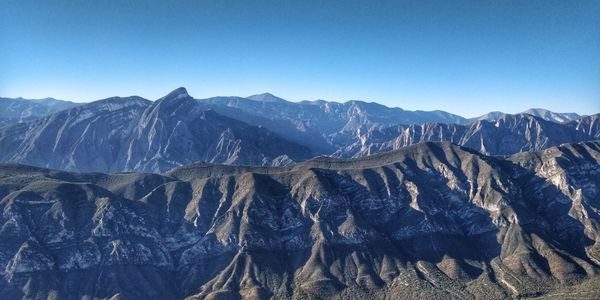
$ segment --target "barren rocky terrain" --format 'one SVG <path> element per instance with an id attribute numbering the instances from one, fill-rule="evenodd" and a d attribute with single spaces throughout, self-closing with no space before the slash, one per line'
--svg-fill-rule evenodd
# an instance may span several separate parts
<path id="1" fill-rule="evenodd" d="M 569 291 L 590 298 L 597 296 L 600 249 L 599 227 L 600 143 L 592 142 L 564 145 L 537 152 L 518 153 L 503 160 L 445 142 L 416 144 L 391 152 L 348 160 L 321 157 L 285 167 L 243 167 L 201 163 L 180 167 L 163 174 L 133 173 L 74 173 L 13 164 L 0 165 L 0 266 L 0 294 L 7 298 L 86 298 L 161 299 L 200 298 L 218 299 L 321 298 L 463 298 L 560 297 Z"/>

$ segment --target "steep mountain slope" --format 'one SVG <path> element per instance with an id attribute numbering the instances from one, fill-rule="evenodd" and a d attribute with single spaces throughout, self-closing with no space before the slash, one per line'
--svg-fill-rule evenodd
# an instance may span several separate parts
<path id="1" fill-rule="evenodd" d="M 274 162 L 283 161 L 304 160 L 310 158 L 312 154 L 308 148 L 286 140 L 262 127 L 250 126 L 243 122 L 220 115 L 213 110 L 209 110 L 203 105 L 189 96 L 184 88 L 180 88 L 153 103 L 142 115 L 138 124 L 134 130 L 127 154 L 126 169 L 153 172 L 160 172 L 168 170 L 174 167 L 200 161 L 219 163 L 243 165 L 269 165 Z"/>
<path id="2" fill-rule="evenodd" d="M 596 115 L 586 116 L 582 117 L 574 121 L 568 123 L 567 125 L 573 128 L 597 139 L 600 139 L 600 114 L 594 114 Z"/>
<path id="3" fill-rule="evenodd" d="M 509 155 L 520 152 L 540 150 L 566 143 L 573 143 L 598 139 L 594 134 L 598 132 L 597 125 L 594 121 L 598 116 L 585 117 L 573 123 L 561 124 L 545 120 L 526 114 L 505 115 L 493 122 L 482 120 L 466 125 L 431 123 L 419 125 L 400 125 L 382 128 L 374 128 L 363 131 L 357 131 L 355 141 L 348 146 L 338 150 L 334 155 L 338 157 L 360 157 L 376 153 L 398 149 L 408 145 L 429 141 L 447 141 L 474 149 L 488 155 Z"/>
<path id="4" fill-rule="evenodd" d="M 56 112 L 80 105 L 81 104 L 50 98 L 35 100 L 31 100 L 20 98 L 0 98 L 0 127 L 15 123 L 19 123 L 34 120 L 38 118 L 43 117 Z"/>
<path id="5" fill-rule="evenodd" d="M 245 298 L 340 297 L 354 299 L 369 297 L 438 298 L 502 298 L 541 295 L 566 285 L 596 280 L 599 269 L 600 143 L 588 142 L 517 155 L 503 161 L 448 143 L 423 143 L 388 153 L 352 160 L 321 158 L 286 167 L 245 167 L 199 164 L 178 168 L 164 174 L 90 174 L 70 173 L 17 165 L 0 165 L 0 266 L 0 294 L 7 298 L 38 297 L 163 298 Z"/>
<path id="6" fill-rule="evenodd" d="M 178 89 L 155 102 L 136 97 L 122 98 L 116 97 L 94 102 L 54 114 L 36 121 L 0 128 L 0 161 L 15 162 L 38 166 L 68 170 L 108 172 L 131 171 L 163 172 L 173 167 L 200 161 L 220 163 L 261 165 L 266 164 L 287 164 L 296 160 L 302 160 L 312 157 L 311 152 L 305 147 L 283 139 L 264 128 L 256 127 L 219 115 L 190 97 L 184 89 Z"/>
<path id="7" fill-rule="evenodd" d="M 0 156 L 2 161 L 9 162 L 15 162 L 52 168 L 71 170 L 92 171 L 114 171 L 123 170 L 118 167 L 124 151 L 123 146 L 130 135 L 131 130 L 136 124 L 136 120 L 152 102 L 138 97 L 123 98 L 115 97 L 94 102 L 59 112 L 33 122 L 14 125 L 0 129 Z"/>

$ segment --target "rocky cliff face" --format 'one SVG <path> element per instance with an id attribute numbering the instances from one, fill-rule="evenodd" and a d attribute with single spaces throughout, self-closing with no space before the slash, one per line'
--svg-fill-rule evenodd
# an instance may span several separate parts
<path id="1" fill-rule="evenodd" d="M 541 152 L 523 153 L 503 160 L 447 143 L 423 143 L 388 153 L 350 160 L 319 158 L 287 167 L 243 167 L 203 164 L 181 167 L 164 174 L 126 174 L 72 173 L 15 165 L 0 166 L 0 266 L 0 294 L 8 298 L 35 297 L 165 298 L 275 298 L 319 296 L 353 298 L 394 296 L 415 297 L 501 298 L 545 293 L 550 288 L 596 278 L 600 265 L 599 227 L 600 143 L 590 142 L 551 148 Z"/>
<path id="2" fill-rule="evenodd" d="M 592 137 L 596 139 L 600 139 L 600 114 L 596 114 L 594 115 L 581 117 L 581 118 L 574 121 L 568 123 L 567 125 Z"/>
<path id="3" fill-rule="evenodd" d="M 357 130 L 353 142 L 335 152 L 333 156 L 342 157 L 360 157 L 382 152 L 398 149 L 405 146 L 428 141 L 447 141 L 473 149 L 488 155 L 509 155 L 521 152 L 540 150 L 566 143 L 573 143 L 598 139 L 597 121 L 598 115 L 584 117 L 574 122 L 563 124 L 544 120 L 527 114 L 511 115 L 504 114 L 497 121 L 491 122 L 484 120 L 474 122 L 467 125 L 433 123 L 405 125 L 399 125 L 381 128 L 368 128 Z"/>
<path id="4" fill-rule="evenodd" d="M 15 162 L 51 168 L 80 171 L 114 172 L 126 171 L 162 172 L 174 167 L 200 161 L 219 163 L 259 165 L 286 164 L 310 158 L 312 154 L 307 147 L 288 141 L 264 128 L 254 126 L 220 115 L 191 98 L 184 89 L 179 89 L 154 102 L 137 97 L 122 98 L 116 97 L 98 101 L 56 113 L 32 122 L 12 125 L 0 129 L 0 161 Z"/>

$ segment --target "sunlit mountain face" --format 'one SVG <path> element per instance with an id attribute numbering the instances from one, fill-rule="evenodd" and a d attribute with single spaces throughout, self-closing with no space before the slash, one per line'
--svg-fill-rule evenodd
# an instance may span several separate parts
<path id="1" fill-rule="evenodd" d="M 0 204 L 3 212 L 0 217 L 0 264 L 3 268 L 0 294 L 8 298 L 50 298 L 121 297 L 125 299 L 236 298 L 267 299 L 296 298 L 348 298 L 416 297 L 505 298 L 573 292 L 597 295 L 599 263 L 598 245 L 600 154 L 598 115 L 557 118 L 543 116 L 572 116 L 558 113 L 488 114 L 486 118 L 471 120 L 441 111 L 410 111 L 362 101 L 336 102 L 319 101 L 291 102 L 267 93 L 249 97 L 216 97 L 196 100 L 182 87 L 155 101 L 134 97 L 116 97 L 80 104 L 65 102 L 3 99 L 12 105 L 4 113 L 29 118 L 9 117 L 0 130 Z"/>
<path id="2" fill-rule="evenodd" d="M 320 101 L 291 102 L 267 93 L 248 97 L 216 97 L 205 99 L 195 99 L 182 87 L 157 100 L 152 101 L 137 97 L 114 97 L 82 104 L 77 104 L 55 100 L 47 102 L 5 99 L 0 101 L 26 103 L 30 105 L 8 106 L 4 126 L 0 127 L 0 161 L 72 171 L 99 172 L 164 172 L 176 167 L 199 162 L 235 165 L 268 166 L 281 166 L 296 163 L 318 156 L 330 156 L 342 158 L 362 157 L 428 141 L 449 142 L 476 150 L 484 154 L 505 156 L 526 151 L 537 151 L 562 144 L 596 140 L 600 134 L 596 115 L 579 117 L 573 120 L 547 119 L 528 113 L 498 115 L 494 118 L 471 120 L 441 111 L 409 111 L 361 101 L 350 101 L 343 103 Z M 8 117 L 29 114 L 28 119 Z M 31 107 L 35 107 L 38 113 L 30 115 Z M 547 115 L 571 115 L 548 112 Z M 58 104 L 68 107 L 59 109 Z"/>
<path id="3" fill-rule="evenodd" d="M 259 300 L 600 299 L 600 0 L 475 1 L 471 0 L 323 1 L 143 1 L 68 1 L 0 0 L 0 299 L 134 300 L 157 299 Z"/>
<path id="4" fill-rule="evenodd" d="M 600 188 L 600 144 L 593 142 L 560 145 L 538 152 L 524 152 L 505 158 L 494 157 L 447 142 L 427 142 L 380 154 L 349 160 L 322 157 L 283 167 L 231 166 L 201 163 L 175 168 L 163 174 L 137 173 L 75 173 L 14 164 L 0 164 L 1 229 L 0 263 L 5 266 L 0 283 L 0 293 L 9 298 L 46 297 L 71 298 L 94 297 L 155 298 L 256 298 L 337 297 L 352 298 L 405 296 L 410 297 L 509 298 L 522 295 L 575 291 L 597 296 L 598 248 L 598 192 Z"/>

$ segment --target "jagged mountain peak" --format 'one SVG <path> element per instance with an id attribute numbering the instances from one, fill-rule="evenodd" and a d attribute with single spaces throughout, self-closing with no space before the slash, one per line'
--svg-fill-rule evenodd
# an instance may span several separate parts
<path id="1" fill-rule="evenodd" d="M 186 98 L 190 97 L 185 87 L 180 87 L 172 91 L 168 94 L 159 100 L 166 99 L 177 99 Z"/>
<path id="2" fill-rule="evenodd" d="M 161 98 L 154 102 L 152 106 L 146 113 L 161 111 L 167 110 L 170 111 L 184 107 L 186 108 L 196 107 L 197 101 L 192 98 L 184 87 L 181 87 L 174 90 L 165 96 Z"/>

